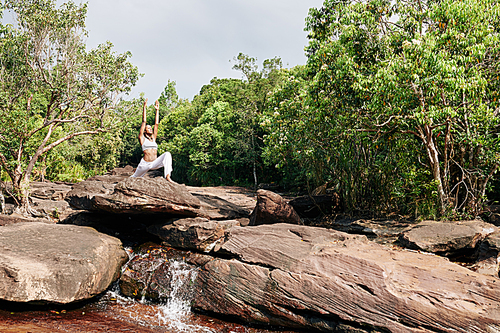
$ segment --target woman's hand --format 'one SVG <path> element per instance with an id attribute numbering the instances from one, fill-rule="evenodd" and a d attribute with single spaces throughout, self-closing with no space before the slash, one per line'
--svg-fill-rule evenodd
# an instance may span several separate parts
<path id="1" fill-rule="evenodd" d="M 160 110 L 159 109 L 159 102 L 157 99 L 154 106 L 156 111 Z"/>

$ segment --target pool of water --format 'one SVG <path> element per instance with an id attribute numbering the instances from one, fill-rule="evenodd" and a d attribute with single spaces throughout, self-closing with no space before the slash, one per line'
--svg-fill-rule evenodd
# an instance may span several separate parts
<path id="1" fill-rule="evenodd" d="M 64 307 L 38 308 L 6 303 L 0 304 L 0 333 L 51 333 L 68 332 L 72 333 L 89 332 L 107 332 L 119 333 L 123 332 L 146 333 L 176 333 L 180 332 L 193 333 L 217 333 L 221 332 L 230 333 L 272 333 L 276 332 L 291 333 L 295 331 L 277 328 L 269 329 L 265 327 L 253 327 L 197 313 L 191 311 L 190 305 L 194 296 L 185 283 L 191 283 L 196 277 L 198 268 L 178 259 L 181 255 L 177 254 L 175 259 L 169 259 L 171 271 L 167 272 L 172 276 L 170 283 L 170 295 L 162 295 L 163 302 L 150 301 L 144 298 L 138 300 L 133 298 L 122 296 L 117 282 L 104 294 L 90 302 Z M 131 260 L 136 256 L 151 253 L 150 248 L 142 248 L 142 254 L 134 253 L 131 249 L 126 248 Z"/>

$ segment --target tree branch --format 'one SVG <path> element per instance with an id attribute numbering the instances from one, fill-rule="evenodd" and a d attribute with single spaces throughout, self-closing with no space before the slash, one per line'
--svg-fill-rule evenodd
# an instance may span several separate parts
<path id="1" fill-rule="evenodd" d="M 74 133 L 71 134 L 65 137 L 59 139 L 51 144 L 47 146 L 43 149 L 42 153 L 44 153 L 55 147 L 65 141 L 77 136 L 91 134 L 96 134 L 101 133 L 106 131 L 105 129 L 101 128 L 100 128 L 93 131 L 85 131 Z"/>

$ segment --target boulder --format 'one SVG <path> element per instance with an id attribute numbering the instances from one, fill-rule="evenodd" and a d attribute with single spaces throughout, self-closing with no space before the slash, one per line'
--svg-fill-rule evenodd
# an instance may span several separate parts
<path id="1" fill-rule="evenodd" d="M 250 221 L 249 225 L 253 226 L 256 225 L 266 224 L 283 223 L 300 224 L 302 221 L 291 205 L 288 204 L 280 195 L 270 191 L 260 189 L 257 192 L 257 204 L 250 217 Z"/>
<path id="2" fill-rule="evenodd" d="M 408 231 L 404 232 L 399 239 L 400 243 L 404 246 L 413 249 L 422 250 L 428 252 L 448 254 L 466 249 L 471 249 L 475 248 L 477 243 L 489 234 L 495 231 L 496 227 L 492 226 L 488 228 L 484 228 L 484 222 L 478 221 L 467 221 L 458 223 L 452 222 L 444 222 L 424 221 Z"/>
<path id="3" fill-rule="evenodd" d="M 113 192 L 116 183 L 97 180 L 87 180 L 82 182 L 81 182 L 74 185 L 71 191 L 66 194 L 65 199 L 73 208 L 83 210 L 93 210 L 92 200 L 96 195 L 109 194 Z"/>
<path id="4" fill-rule="evenodd" d="M 95 210 L 121 214 L 125 213 L 130 214 L 150 214 L 163 213 L 192 216 L 199 216 L 200 201 L 188 192 L 184 185 L 177 184 L 170 182 L 163 178 L 128 178 L 115 185 L 113 193 L 102 195 L 95 195 L 92 200 L 92 208 Z"/>
<path id="5" fill-rule="evenodd" d="M 30 183 L 30 196 L 41 200 L 45 200 L 62 201 L 65 197 L 68 192 L 72 190 L 72 185 L 67 184 L 65 183 L 44 181 L 46 182 L 34 182 Z"/>
<path id="6" fill-rule="evenodd" d="M 198 218 L 174 219 L 162 225 L 154 225 L 147 228 L 148 232 L 157 236 L 164 241 L 164 245 L 182 249 L 190 249 L 207 253 L 218 247 L 224 241 L 227 230 L 234 226 L 239 225 L 239 222 L 235 220 L 221 221 L 212 221 L 205 218 L 197 217 Z"/>
<path id="7" fill-rule="evenodd" d="M 65 218 L 70 214 L 74 212 L 74 211 L 70 206 L 68 202 L 64 200 L 56 200 L 58 201 L 50 200 L 46 200 L 35 198 L 31 198 L 32 202 L 32 208 L 40 212 L 57 220 L 61 220 Z"/>
<path id="8" fill-rule="evenodd" d="M 126 296 L 138 299 L 146 298 L 150 299 L 163 300 L 167 299 L 172 296 L 172 292 L 183 294 L 192 294 L 192 281 L 174 281 L 177 279 L 190 280 L 194 280 L 198 272 L 197 265 L 192 263 L 204 264 L 209 261 L 211 257 L 161 246 L 149 243 L 142 245 L 136 255 L 126 265 L 120 278 L 119 286 L 122 293 Z M 180 283 L 176 285 L 175 282 L 191 282 L 189 283 Z M 174 287 L 180 287 L 178 290 Z"/>
<path id="9" fill-rule="evenodd" d="M 488 235 L 481 243 L 479 247 L 478 256 L 477 262 L 473 265 L 472 269 L 479 273 L 494 276 L 499 278 L 500 270 L 499 266 L 500 264 L 500 232 L 495 232 L 495 233 Z"/>
<path id="10" fill-rule="evenodd" d="M 339 210 L 340 200 L 339 196 L 335 193 L 336 194 L 329 194 L 305 196 L 298 197 L 293 199 L 288 202 L 294 209 L 300 217 L 307 218 L 313 218 L 333 213 L 334 211 Z"/>
<path id="11" fill-rule="evenodd" d="M 232 227 L 222 249 L 240 260 L 217 259 L 207 263 L 200 272 L 196 284 L 196 298 L 193 308 L 219 314 L 234 316 L 248 322 L 270 324 L 329 332 L 336 331 L 377 332 L 495 332 L 500 330 L 500 279 L 478 274 L 438 256 L 414 252 L 391 249 L 369 241 L 363 235 L 351 235 L 332 230 L 287 224 L 277 224 L 251 227 Z"/>
<path id="12" fill-rule="evenodd" d="M 212 194 L 213 192 L 220 193 L 224 192 L 197 188 L 189 188 L 184 185 L 170 182 L 162 177 L 153 177 L 153 174 L 140 178 L 129 178 L 126 173 L 115 170 L 109 174 L 102 176 L 95 176 L 83 182 L 74 185 L 73 190 L 66 195 L 66 199 L 72 207 L 84 210 L 117 214 L 144 214 L 155 215 L 162 214 L 188 216 L 192 217 L 201 216 L 211 219 L 222 220 L 241 218 L 249 218 L 250 210 L 245 207 L 241 207 L 233 202 L 249 202 L 242 199 L 246 194 L 227 195 L 222 198 Z M 191 189 L 198 189 L 190 193 Z"/>
<path id="13" fill-rule="evenodd" d="M 34 222 L 11 224 L 0 228 L 0 300 L 19 302 L 34 302 L 66 304 L 91 298 L 103 292 L 119 277 L 121 265 L 128 259 L 127 253 L 123 250 L 121 242 L 115 238 L 99 233 L 94 229 L 69 225 L 62 225 Z"/>

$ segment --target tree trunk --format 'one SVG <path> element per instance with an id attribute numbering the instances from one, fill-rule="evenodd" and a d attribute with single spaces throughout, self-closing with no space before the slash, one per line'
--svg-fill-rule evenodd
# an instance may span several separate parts
<path id="1" fill-rule="evenodd" d="M 436 182 L 439 197 L 440 205 L 440 213 L 443 215 L 448 207 L 449 201 L 448 195 L 445 191 L 443 185 L 441 170 L 439 162 L 439 154 L 437 148 L 433 139 L 432 134 L 430 127 L 426 126 L 424 130 L 425 134 L 426 134 L 423 138 L 426 149 L 428 155 L 430 166 L 434 181 Z"/>

